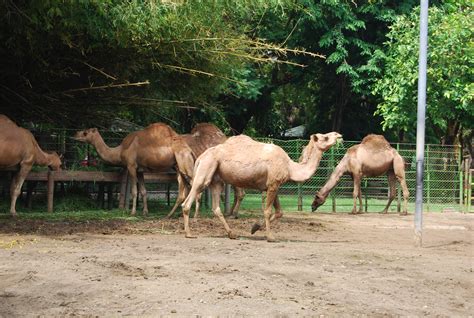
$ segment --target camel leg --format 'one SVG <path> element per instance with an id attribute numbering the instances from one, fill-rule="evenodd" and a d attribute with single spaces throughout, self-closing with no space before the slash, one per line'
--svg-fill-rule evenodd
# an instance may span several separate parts
<path id="1" fill-rule="evenodd" d="M 170 218 L 178 207 L 184 200 L 186 197 L 186 190 L 185 183 L 180 173 L 177 174 L 178 190 L 178 195 L 175 203 L 172 209 L 168 214 L 166 217 L 166 218 Z"/>
<path id="2" fill-rule="evenodd" d="M 389 171 L 387 174 L 388 181 L 389 187 L 389 198 L 385 208 L 384 209 L 381 213 L 385 214 L 388 213 L 388 210 L 392 202 L 396 196 L 396 180 L 395 175 L 393 171 Z"/>
<path id="3" fill-rule="evenodd" d="M 351 212 L 351 214 L 355 214 L 360 213 L 362 212 L 357 212 L 357 199 L 361 192 L 360 187 L 361 180 L 361 176 L 357 175 L 353 175 L 354 188 L 353 189 L 353 208 Z"/>
<path id="4" fill-rule="evenodd" d="M 409 195 L 409 191 L 407 186 L 406 183 L 405 174 L 404 161 L 402 157 L 397 155 L 394 159 L 394 171 L 395 175 L 399 182 L 402 188 L 403 196 L 404 199 L 403 210 L 400 214 L 403 215 L 407 215 L 407 207 Z"/>
<path id="5" fill-rule="evenodd" d="M 10 212 L 13 217 L 16 217 L 16 202 L 19 195 L 20 195 L 22 186 L 26 177 L 31 169 L 32 165 L 22 164 L 20 168 L 20 170 L 14 178 L 13 178 L 10 190 L 11 200 Z"/>
<path id="6" fill-rule="evenodd" d="M 138 176 L 138 182 L 140 193 L 143 199 L 143 214 L 145 217 L 148 213 L 147 196 L 147 194 L 145 186 L 144 176 L 143 172 L 139 172 L 137 176 Z"/>
<path id="7" fill-rule="evenodd" d="M 270 221 L 271 223 L 279 219 L 283 216 L 283 213 L 281 211 L 281 207 L 278 194 L 277 196 L 276 194 L 273 204 L 274 209 L 275 207 L 275 213 L 271 215 Z M 255 223 L 252 228 L 251 230 L 251 234 L 254 234 L 256 231 L 261 230 L 261 226 L 259 223 Z"/>
<path id="8" fill-rule="evenodd" d="M 359 186 L 358 198 L 359 200 L 359 207 L 358 212 L 359 214 L 363 213 L 363 204 L 362 197 L 361 186 Z"/>
<path id="9" fill-rule="evenodd" d="M 275 207 L 275 212 L 272 216 L 270 220 L 270 222 L 273 222 L 279 219 L 283 216 L 283 213 L 281 211 L 281 205 L 280 203 L 278 193 L 275 197 L 273 204 L 274 209 Z"/>
<path id="10" fill-rule="evenodd" d="M 134 165 L 129 165 L 127 168 L 128 170 L 131 189 L 132 201 L 132 207 L 131 214 L 133 217 L 136 213 L 137 197 L 137 167 Z"/>
<path id="11" fill-rule="evenodd" d="M 231 229 L 225 219 L 224 216 L 221 211 L 220 206 L 220 196 L 224 187 L 224 183 L 220 181 L 215 182 L 211 183 L 210 188 L 212 196 L 212 209 L 215 216 L 217 216 L 224 226 L 225 229 L 228 234 L 229 238 L 234 239 L 238 238 L 237 237 L 237 236 Z"/>
<path id="12" fill-rule="evenodd" d="M 200 193 L 210 184 L 213 177 L 214 173 L 217 168 L 217 162 L 212 160 L 206 160 L 209 158 L 205 158 L 204 162 L 199 159 L 196 161 L 195 175 L 190 192 L 187 196 L 182 205 L 183 211 L 183 215 L 185 231 L 185 237 L 190 238 L 196 237 L 192 235 L 189 226 L 189 215 L 192 204 L 195 200 L 199 193 Z M 202 155 L 200 158 L 203 159 Z"/>
<path id="13" fill-rule="evenodd" d="M 234 202 L 229 215 L 230 216 L 234 217 L 236 220 L 238 217 L 238 212 L 242 201 L 245 195 L 245 192 L 243 188 L 235 187 L 233 185 L 234 191 Z"/>
<path id="14" fill-rule="evenodd" d="M 269 189 L 267 189 L 267 193 L 266 204 L 264 212 L 266 231 L 267 242 L 276 242 L 275 238 L 272 233 L 271 230 L 270 226 L 271 222 L 272 207 L 277 196 L 277 190 Z"/>
<path id="15" fill-rule="evenodd" d="M 200 204 L 202 196 L 202 192 L 198 194 L 197 195 L 195 201 L 195 210 L 194 217 L 192 218 L 196 219 L 200 216 L 199 215 Z"/>

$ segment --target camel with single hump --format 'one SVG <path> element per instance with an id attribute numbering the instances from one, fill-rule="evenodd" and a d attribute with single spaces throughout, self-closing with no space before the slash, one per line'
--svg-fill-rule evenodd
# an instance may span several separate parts
<path id="1" fill-rule="evenodd" d="M 402 188 L 404 201 L 402 214 L 407 215 L 407 204 L 409 193 L 406 183 L 405 176 L 405 164 L 404 160 L 396 150 L 392 148 L 386 139 L 381 135 L 370 134 L 363 138 L 362 142 L 358 145 L 350 147 L 326 183 L 316 194 L 312 206 L 313 211 L 323 204 L 331 191 L 337 184 L 342 175 L 347 174 L 351 175 L 354 183 L 353 194 L 353 205 L 352 214 L 362 213 L 362 200 L 360 183 L 363 177 L 375 177 L 387 174 L 390 192 L 388 201 L 382 213 L 387 213 L 389 207 L 396 195 L 396 181 L 398 180 Z M 359 210 L 357 210 L 357 197 L 359 200 Z"/>
<path id="2" fill-rule="evenodd" d="M 228 138 L 224 143 L 206 150 L 196 161 L 194 178 L 190 192 L 183 204 L 183 209 L 185 236 L 189 238 L 195 237 L 191 234 L 189 223 L 189 213 L 192 203 L 196 197 L 205 187 L 209 186 L 212 193 L 212 208 L 214 213 L 222 222 L 229 237 L 234 239 L 238 236 L 231 230 L 220 210 L 220 196 L 225 182 L 243 188 L 251 188 L 267 192 L 264 212 L 267 242 L 276 240 L 271 232 L 270 223 L 282 216 L 281 209 L 277 193 L 280 186 L 287 181 L 303 182 L 310 178 L 318 168 L 322 155 L 343 136 L 338 133 L 332 132 L 325 134 L 315 134 L 310 136 L 309 142 L 303 151 L 303 155 L 298 163 L 291 160 L 287 153 L 277 145 L 258 142 L 247 136 L 243 135 Z M 272 206 L 275 206 L 275 214 L 272 216 Z"/>
<path id="3" fill-rule="evenodd" d="M 207 149 L 223 143 L 228 139 L 223 132 L 216 126 L 210 123 L 198 123 L 193 128 L 189 134 L 180 135 L 189 146 L 197 158 Z M 242 200 L 245 195 L 245 192 L 242 188 L 234 187 L 234 202 L 229 215 L 237 218 L 238 211 Z M 177 199 L 175 204 L 167 217 L 171 217 L 179 205 L 185 200 L 187 194 L 183 182 L 178 182 L 179 190 Z M 196 218 L 199 214 L 200 199 L 201 195 L 197 195 L 195 202 L 196 206 L 195 209 L 194 218 Z"/>
<path id="4" fill-rule="evenodd" d="M 9 168 L 19 166 L 19 170 L 14 177 L 11 184 L 10 191 L 11 199 L 10 212 L 12 216 L 16 216 L 16 201 L 21 192 L 21 189 L 25 179 L 30 171 L 33 165 L 49 166 L 53 170 L 60 170 L 61 160 L 57 153 L 48 153 L 43 151 L 30 131 L 18 126 L 5 115 L 0 115 L 0 168 Z"/>
<path id="5" fill-rule="evenodd" d="M 148 211 L 146 192 L 144 181 L 143 173 L 137 170 L 141 169 L 155 171 L 167 171 L 171 168 L 176 167 L 179 182 L 190 184 L 193 177 L 193 170 L 195 158 L 191 149 L 177 133 L 169 126 L 163 123 L 154 123 L 142 130 L 131 133 L 125 137 L 119 146 L 111 148 L 107 146 L 96 128 L 92 128 L 77 132 L 73 138 L 79 141 L 90 143 L 95 147 L 100 157 L 105 161 L 111 164 L 127 167 L 131 183 L 132 201 L 132 207 L 131 214 L 135 215 L 136 211 L 137 193 L 137 181 L 138 181 L 141 194 L 143 198 L 143 214 L 146 215 Z"/>

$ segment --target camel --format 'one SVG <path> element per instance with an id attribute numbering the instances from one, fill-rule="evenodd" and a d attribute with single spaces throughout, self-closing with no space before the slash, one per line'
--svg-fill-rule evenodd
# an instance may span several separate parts
<path id="1" fill-rule="evenodd" d="M 205 187 L 209 186 L 212 193 L 212 208 L 214 213 L 223 224 L 229 238 L 234 239 L 238 236 L 231 230 L 220 210 L 220 195 L 222 191 L 224 182 L 240 187 L 256 189 L 267 192 L 264 213 L 266 228 L 266 237 L 268 242 L 276 241 L 270 229 L 270 223 L 282 216 L 280 204 L 277 193 L 280 186 L 287 181 L 304 182 L 314 174 L 318 166 L 323 153 L 331 147 L 342 136 L 335 132 L 311 135 L 308 145 L 303 149 L 303 154 L 299 163 L 293 162 L 283 149 L 275 145 L 258 142 L 247 136 L 243 135 L 231 137 L 223 144 L 207 149 L 195 162 L 195 174 L 190 192 L 183 204 L 183 211 L 185 234 L 186 238 L 193 238 L 189 226 L 189 213 L 192 203 L 196 197 Z M 276 213 L 272 216 L 272 204 Z"/>
<path id="2" fill-rule="evenodd" d="M 193 176 L 194 156 L 191 149 L 175 131 L 169 126 L 163 123 L 154 123 L 142 130 L 131 133 L 125 137 L 119 146 L 111 148 L 106 145 L 97 128 L 92 128 L 77 132 L 74 137 L 75 140 L 92 144 L 96 148 L 99 155 L 103 160 L 111 164 L 126 167 L 131 181 L 132 205 L 131 215 L 136 215 L 137 189 L 137 182 L 138 180 L 141 194 L 143 198 L 143 215 L 148 215 L 148 208 L 143 173 L 137 169 L 157 171 L 167 171 L 171 168 L 177 166 L 178 179 L 182 182 L 190 183 Z"/>
<path id="3" fill-rule="evenodd" d="M 195 125 L 190 134 L 186 134 L 180 135 L 190 147 L 197 158 L 206 150 L 211 147 L 224 143 L 227 138 L 223 132 L 216 126 L 210 123 L 199 123 Z M 242 188 L 234 187 L 234 202 L 229 215 L 237 218 L 237 214 L 242 200 L 245 195 L 245 192 Z M 186 198 L 186 190 L 181 188 L 185 185 L 181 182 L 178 182 L 178 186 L 181 186 L 178 192 L 178 197 L 174 206 L 167 217 L 171 217 L 177 208 Z M 199 210 L 200 194 L 196 198 L 196 204 L 194 218 L 197 218 L 199 214 Z"/>
<path id="4" fill-rule="evenodd" d="M 350 174 L 354 182 L 353 197 L 353 205 L 352 214 L 362 213 L 362 200 L 360 184 L 363 177 L 374 177 L 387 174 L 390 191 L 388 202 L 382 213 L 387 213 L 388 209 L 396 194 L 396 179 L 400 182 L 403 192 L 404 203 L 402 215 L 407 215 L 407 204 L 409 193 L 405 179 L 404 160 L 396 150 L 392 148 L 386 139 L 381 135 L 370 134 L 363 138 L 360 144 L 350 147 L 324 186 L 316 194 L 312 206 L 313 211 L 323 204 L 331 191 L 336 185 L 343 174 Z M 359 198 L 359 210 L 356 209 L 357 198 Z"/>
<path id="5" fill-rule="evenodd" d="M 30 131 L 18 126 L 5 115 L 0 115 L 0 168 L 10 168 L 19 165 L 20 169 L 13 179 L 11 184 L 10 191 L 11 198 L 10 213 L 14 218 L 16 215 L 16 202 L 21 190 L 24 181 L 34 164 L 45 166 L 49 166 L 53 170 L 60 170 L 61 160 L 57 153 L 48 153 L 43 151 Z"/>

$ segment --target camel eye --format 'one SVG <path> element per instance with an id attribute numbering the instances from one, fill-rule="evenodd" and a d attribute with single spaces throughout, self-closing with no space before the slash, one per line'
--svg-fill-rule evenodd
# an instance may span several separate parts
<path id="1" fill-rule="evenodd" d="M 83 136 L 86 136 L 88 134 L 85 132 L 83 132 Z"/>
<path id="2" fill-rule="evenodd" d="M 325 141 L 328 141 L 329 137 L 327 136 L 325 136 Z"/>

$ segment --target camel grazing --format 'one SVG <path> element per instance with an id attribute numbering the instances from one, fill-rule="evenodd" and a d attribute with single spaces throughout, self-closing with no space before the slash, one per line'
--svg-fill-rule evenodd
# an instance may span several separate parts
<path id="1" fill-rule="evenodd" d="M 126 167 L 130 176 L 132 197 L 132 207 L 131 214 L 135 215 L 136 211 L 137 193 L 137 182 L 138 180 L 141 194 L 143 198 L 143 213 L 145 216 L 148 212 L 146 193 L 144 182 L 143 173 L 136 171 L 139 169 L 158 171 L 167 171 L 171 168 L 177 166 L 178 180 L 189 183 L 193 176 L 194 156 L 191 149 L 175 131 L 169 126 L 163 123 L 154 123 L 142 130 L 131 133 L 125 137 L 119 146 L 112 148 L 107 146 L 96 128 L 92 128 L 77 132 L 74 137 L 75 140 L 92 144 L 97 150 L 100 157 L 105 161 L 112 164 Z"/>
<path id="2" fill-rule="evenodd" d="M 45 166 L 49 166 L 52 170 L 60 170 L 61 160 L 57 153 L 46 153 L 40 147 L 31 132 L 18 126 L 6 116 L 0 114 L 0 168 L 10 168 L 19 165 L 20 169 L 13 179 L 10 188 L 11 201 L 10 212 L 12 216 L 16 216 L 16 201 L 21 192 L 24 181 L 34 164 Z"/>
<path id="3" fill-rule="evenodd" d="M 210 123 L 198 123 L 193 128 L 189 134 L 180 135 L 190 147 L 197 158 L 206 150 L 211 147 L 224 143 L 227 138 L 223 132 L 216 126 Z M 230 214 L 236 218 L 240 204 L 245 194 L 245 192 L 242 188 L 234 187 L 234 202 Z M 178 197 L 174 206 L 167 217 L 171 217 L 177 208 L 185 199 L 187 194 L 185 189 L 181 189 L 184 185 L 182 182 L 178 182 L 179 189 L 178 193 Z M 198 195 L 195 202 L 196 204 L 194 218 L 197 218 L 199 211 L 200 195 Z"/>
<path id="4" fill-rule="evenodd" d="M 189 238 L 193 237 L 189 227 L 189 213 L 192 203 L 196 197 L 206 186 L 210 187 L 212 194 L 212 208 L 214 213 L 222 222 L 230 238 L 234 240 L 237 236 L 228 225 L 220 210 L 219 204 L 224 182 L 240 187 L 256 189 L 267 192 L 264 213 L 266 228 L 266 239 L 271 242 L 275 240 L 270 228 L 270 223 L 282 216 L 280 203 L 277 194 L 279 187 L 287 181 L 303 182 L 311 177 L 315 173 L 323 153 L 331 147 L 342 136 L 335 132 L 324 134 L 317 134 L 311 135 L 309 143 L 305 148 L 301 159 L 299 163 L 292 161 L 285 151 L 278 146 L 255 141 L 249 137 L 244 135 L 232 137 L 222 144 L 206 150 L 195 162 L 195 174 L 190 192 L 183 204 L 183 211 L 185 231 L 185 236 Z M 275 208 L 275 214 L 272 216 L 272 204 Z"/>
<path id="5" fill-rule="evenodd" d="M 354 182 L 353 197 L 353 207 L 351 214 L 362 213 L 362 200 L 360 183 L 363 177 L 374 177 L 387 174 L 390 191 L 388 202 L 382 213 L 387 213 L 388 209 L 396 194 L 396 179 L 400 182 L 403 192 L 404 203 L 402 215 L 407 215 L 407 204 L 409 193 L 405 179 L 404 160 L 396 150 L 392 148 L 386 139 L 381 135 L 370 134 L 363 138 L 362 142 L 358 145 L 350 147 L 324 186 L 316 194 L 312 206 L 313 211 L 323 204 L 331 191 L 336 185 L 343 174 L 350 174 Z M 359 209 L 357 212 L 356 205 L 357 198 L 359 198 Z"/>

